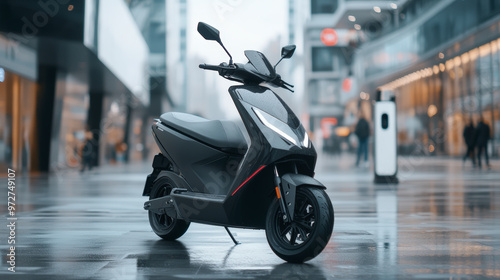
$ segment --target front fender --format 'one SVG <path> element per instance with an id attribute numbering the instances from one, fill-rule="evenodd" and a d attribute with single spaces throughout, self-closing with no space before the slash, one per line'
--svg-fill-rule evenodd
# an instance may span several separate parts
<path id="1" fill-rule="evenodd" d="M 288 210 L 291 220 L 293 220 L 294 211 L 295 207 L 295 203 L 296 191 L 297 187 L 309 186 L 323 189 L 327 189 L 324 185 L 315 179 L 307 175 L 299 174 L 288 173 L 281 177 L 281 186 L 283 191 L 283 195 L 282 197 Z"/>

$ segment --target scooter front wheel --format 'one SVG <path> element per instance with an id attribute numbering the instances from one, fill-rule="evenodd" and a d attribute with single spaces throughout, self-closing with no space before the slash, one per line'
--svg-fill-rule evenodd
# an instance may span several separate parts
<path id="1" fill-rule="evenodd" d="M 166 240 L 174 240 L 178 238 L 184 234 L 187 230 L 190 224 L 191 223 L 179 219 L 173 218 L 165 214 L 157 214 L 151 211 L 148 211 L 150 225 L 154 232 L 160 237 Z M 169 195 L 171 191 L 174 187 L 174 185 L 171 179 L 167 177 L 161 177 L 156 180 L 153 185 L 150 195 L 150 200 L 153 199 Z"/>
<path id="2" fill-rule="evenodd" d="M 334 211 L 330 200 L 327 194 L 321 189 L 310 187 L 298 187 L 296 194 L 296 200 L 293 222 L 285 222 L 277 199 L 272 203 L 268 211 L 266 219 L 266 235 L 269 244 L 274 253 L 287 262 L 298 263 L 302 263 L 316 257 L 326 246 L 332 234 L 334 221 Z"/>

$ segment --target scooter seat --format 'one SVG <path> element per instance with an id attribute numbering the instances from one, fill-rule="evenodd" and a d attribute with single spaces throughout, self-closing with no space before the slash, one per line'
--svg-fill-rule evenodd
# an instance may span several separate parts
<path id="1" fill-rule="evenodd" d="M 189 114 L 177 112 L 170 112 L 160 115 L 160 121 L 166 125 L 181 133 L 213 147 L 229 152 L 243 154 L 247 151 L 247 143 L 242 133 L 237 124 L 231 121 L 210 120 L 197 116 Z"/>

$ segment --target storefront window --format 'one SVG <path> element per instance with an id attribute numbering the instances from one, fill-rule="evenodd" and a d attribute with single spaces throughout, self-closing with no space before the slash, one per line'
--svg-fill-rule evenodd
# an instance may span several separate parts
<path id="1" fill-rule="evenodd" d="M 311 104 L 315 104 L 315 105 L 319 104 L 326 105 L 338 104 L 339 100 L 340 90 L 340 82 L 333 80 L 326 80 L 323 79 L 319 80 L 313 80 L 311 83 Z"/>
<path id="2" fill-rule="evenodd" d="M 364 55 L 363 64 L 365 78 L 379 75 L 383 72 L 391 72 L 394 68 L 405 67 L 418 62 L 420 57 L 424 57 L 428 52 L 453 40 L 459 37 L 491 19 L 492 17 L 497 16 L 500 10 L 500 4 L 484 0 L 486 1 L 453 1 L 445 8 L 440 11 L 435 15 L 431 17 L 417 28 L 411 29 L 387 42 L 374 48 L 363 50 L 366 54 Z M 402 14 L 405 14 L 405 10 L 409 10 L 407 13 L 418 15 L 418 10 L 423 10 L 439 1 L 425 0 L 427 1 L 411 1 L 407 7 L 403 9 Z M 410 13 L 411 9 L 416 11 Z M 414 20 L 408 18 L 407 21 Z M 422 9 L 418 8 L 420 5 Z"/>
<path id="3" fill-rule="evenodd" d="M 314 14 L 332 14 L 337 10 L 338 4 L 338 0 L 311 0 L 311 13 Z"/>
<path id="4" fill-rule="evenodd" d="M 36 118 L 35 120 L 36 100 L 36 85 L 32 81 L 12 73 L 4 69 L 3 74 L 3 82 L 0 82 L 0 168 L 15 168 L 21 171 L 32 171 L 36 169 L 36 160 L 37 152 L 35 132 Z"/>
<path id="5" fill-rule="evenodd" d="M 145 133 L 143 130 L 144 127 L 142 119 L 138 116 L 136 116 L 133 121 L 132 135 L 130 137 L 130 152 L 129 156 L 131 161 L 141 161 L 143 157 L 143 152 L 146 147 L 144 146 L 143 141 L 143 133 Z"/>
<path id="6" fill-rule="evenodd" d="M 439 70 L 428 76 L 420 78 L 398 88 L 398 111 L 399 141 L 400 147 L 403 151 L 410 152 L 415 149 L 411 146 L 420 145 L 425 148 L 428 153 L 443 153 L 455 156 L 464 155 L 466 148 L 463 133 L 464 127 L 471 120 L 476 126 L 481 116 L 490 127 L 492 141 L 490 141 L 488 148 L 489 155 L 498 155 L 500 151 L 500 93 L 499 72 L 500 64 L 498 42 L 495 40 L 490 43 L 448 60 Z"/>
<path id="7" fill-rule="evenodd" d="M 12 87 L 13 79 L 11 74 L 5 71 L 4 76 L 4 81 L 0 85 L 0 152 L 0 168 L 5 169 L 12 164 L 12 129 L 13 131 L 12 122 L 12 94 L 8 94 L 12 92 Z"/>
<path id="8" fill-rule="evenodd" d="M 314 72 L 325 71 L 333 71 L 333 70 L 338 67 L 334 67 L 334 63 L 335 49 L 334 47 L 329 47 L 323 46 L 325 47 L 313 47 L 312 50 L 312 71 Z"/>
<path id="9" fill-rule="evenodd" d="M 76 168 L 80 166 L 81 162 L 81 154 L 83 146 L 85 142 L 85 127 L 87 120 L 87 115 L 89 104 L 88 89 L 87 85 L 77 80 L 70 75 L 65 75 L 63 79 L 61 76 L 59 90 L 63 90 L 63 105 L 61 115 L 61 120 L 59 137 L 60 137 L 58 157 L 59 157 L 58 161 L 66 167 Z"/>
<path id="10" fill-rule="evenodd" d="M 101 143 L 104 143 L 104 147 L 101 150 L 101 159 L 105 159 L 103 162 L 114 164 L 124 162 L 129 147 L 124 141 L 126 130 L 127 109 L 126 100 L 114 99 L 110 96 L 105 98 L 106 113 L 101 123 L 102 137 Z"/>

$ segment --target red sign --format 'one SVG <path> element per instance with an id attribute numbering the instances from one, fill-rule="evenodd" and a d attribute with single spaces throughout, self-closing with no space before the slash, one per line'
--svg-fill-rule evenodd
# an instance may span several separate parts
<path id="1" fill-rule="evenodd" d="M 337 33 L 334 29 L 330 28 L 326 28 L 322 30 L 321 35 L 321 41 L 327 46 L 332 46 L 336 45 L 338 41 L 338 37 Z"/>
<path id="2" fill-rule="evenodd" d="M 321 121 L 321 126 L 323 137 L 324 138 L 329 138 L 331 134 L 332 130 L 331 126 L 336 126 L 338 122 L 337 119 L 338 118 L 322 118 Z"/>
<path id="3" fill-rule="evenodd" d="M 345 78 L 342 84 L 342 88 L 344 92 L 350 92 L 352 87 L 352 82 L 350 78 Z"/>

